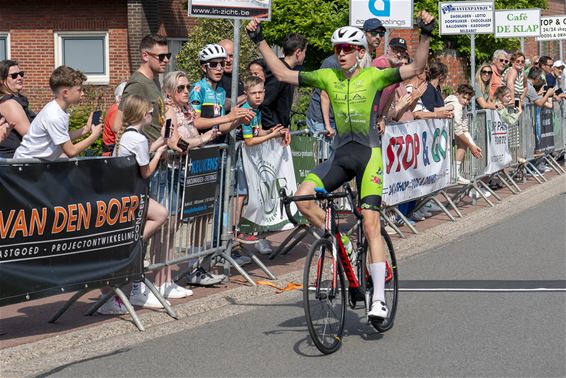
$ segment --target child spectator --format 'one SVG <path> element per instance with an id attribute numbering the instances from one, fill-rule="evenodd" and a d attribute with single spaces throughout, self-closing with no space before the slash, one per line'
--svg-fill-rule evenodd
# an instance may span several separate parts
<path id="1" fill-rule="evenodd" d="M 140 168 L 141 176 L 145 179 L 149 179 L 158 167 L 161 158 L 167 147 L 164 139 L 160 136 L 149 146 L 148 139 L 141 132 L 141 128 L 150 126 L 152 119 L 153 107 L 150 101 L 138 95 L 131 95 L 125 99 L 122 105 L 122 118 L 125 128 L 120 129 L 116 137 L 114 156 L 134 156 Z M 148 205 L 147 216 L 143 233 L 143 239 L 147 242 L 151 236 L 157 232 L 166 221 L 168 214 L 167 209 L 150 197 Z M 152 292 L 148 290 L 142 292 L 140 282 L 133 282 L 130 302 L 134 305 L 157 308 L 162 308 L 161 304 Z M 123 304 L 115 297 L 99 309 L 99 313 L 108 314 L 121 313 Z M 166 283 L 159 282 L 159 272 L 156 272 L 156 283 L 158 287 Z M 150 152 L 156 152 L 150 160 Z"/>
<path id="2" fill-rule="evenodd" d="M 467 109 L 466 108 L 473 97 L 474 91 L 470 85 L 466 84 L 461 84 L 458 87 L 455 95 L 448 96 L 445 100 L 445 105 L 453 105 L 454 121 L 454 132 L 457 148 L 455 156 L 456 160 L 457 183 L 464 185 L 470 184 L 470 181 L 461 176 L 461 168 L 465 155 L 466 150 L 469 149 L 473 156 L 479 159 L 482 157 L 482 151 L 474 142 L 469 132 L 468 125 Z"/>
<path id="3" fill-rule="evenodd" d="M 522 111 L 522 106 L 515 108 L 514 105 L 514 99 L 510 87 L 502 86 L 497 88 L 494 94 L 495 98 L 495 105 L 501 104 L 502 106 L 498 107 L 498 113 L 502 121 L 510 125 L 514 125 L 518 120 Z"/>
<path id="4" fill-rule="evenodd" d="M 261 122 L 261 113 L 259 108 L 265 97 L 264 81 L 260 78 L 255 76 L 250 76 L 245 82 L 244 87 L 247 100 L 242 106 L 243 108 L 250 109 L 255 113 L 255 117 L 247 124 L 242 124 L 242 132 L 244 143 L 246 147 L 258 145 L 272 138 L 285 138 L 287 131 L 283 125 L 278 125 L 268 130 L 263 130 Z M 234 213 L 234 224 L 237 225 L 240 221 L 244 200 L 247 195 L 247 184 L 243 164 L 240 158 L 240 162 L 237 166 L 237 170 L 236 191 L 238 195 L 236 203 L 238 203 Z M 237 241 L 246 244 L 251 244 L 259 241 L 255 236 L 238 233 L 236 228 Z M 264 249 L 260 249 L 260 254 L 263 250 Z"/>
<path id="5" fill-rule="evenodd" d="M 53 71 L 49 80 L 49 84 L 55 98 L 44 107 L 37 115 L 31 124 L 27 134 L 23 137 L 22 142 L 14 154 L 14 158 L 18 159 L 27 158 L 40 158 L 50 160 L 54 160 L 64 154 L 68 157 L 75 157 L 95 142 L 102 132 L 102 124 L 92 125 L 92 112 L 85 126 L 77 130 L 69 131 L 69 115 L 67 111 L 69 107 L 80 103 L 83 94 L 82 84 L 87 79 L 83 73 L 68 66 L 60 66 Z M 71 141 L 87 135 L 85 139 L 75 144 Z"/>

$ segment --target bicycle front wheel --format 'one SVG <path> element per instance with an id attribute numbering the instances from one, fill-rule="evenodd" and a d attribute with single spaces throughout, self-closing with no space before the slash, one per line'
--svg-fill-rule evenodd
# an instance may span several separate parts
<path id="1" fill-rule="evenodd" d="M 340 348 L 344 328 L 346 301 L 346 294 L 344 272 L 339 260 L 332 257 L 332 242 L 328 239 L 319 239 L 312 246 L 308 254 L 305 266 L 303 281 L 303 293 L 305 316 L 311 338 L 318 349 L 325 354 L 333 353 Z"/>

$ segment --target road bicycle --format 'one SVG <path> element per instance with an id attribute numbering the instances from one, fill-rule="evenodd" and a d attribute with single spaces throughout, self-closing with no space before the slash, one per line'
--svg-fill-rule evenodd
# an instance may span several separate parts
<path id="1" fill-rule="evenodd" d="M 303 295 L 305 316 L 310 336 L 318 349 L 325 354 L 333 353 L 340 348 L 344 329 L 346 306 L 346 294 L 350 308 L 355 309 L 358 302 L 362 302 L 366 317 L 370 309 L 373 290 L 372 279 L 367 268 L 368 260 L 368 246 L 364 236 L 361 210 L 356 205 L 356 197 L 349 185 L 345 183 L 343 192 L 329 193 L 316 187 L 314 195 L 294 196 L 287 196 L 285 189 L 280 190 L 281 203 L 290 221 L 297 226 L 297 221 L 291 212 L 290 206 L 292 202 L 317 200 L 325 211 L 325 234 L 311 245 L 305 263 L 303 281 Z M 381 234 L 385 245 L 386 263 L 385 300 L 390 309 L 388 319 L 378 320 L 367 319 L 378 332 L 384 332 L 392 328 L 396 312 L 398 297 L 398 270 L 394 250 L 390 237 L 382 227 Z M 356 222 L 344 232 L 338 230 L 338 218 L 343 212 L 338 210 L 337 201 L 341 198 L 348 198 Z M 347 253 L 342 240 L 345 234 L 352 244 L 351 253 Z M 346 278 L 349 284 L 346 291 Z"/>

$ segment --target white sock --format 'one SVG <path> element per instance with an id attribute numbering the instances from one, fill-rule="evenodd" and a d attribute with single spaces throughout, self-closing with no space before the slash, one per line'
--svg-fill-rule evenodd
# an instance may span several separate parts
<path id="1" fill-rule="evenodd" d="M 457 177 L 459 177 L 460 176 L 462 161 L 456 161 L 456 167 Z"/>
<path id="2" fill-rule="evenodd" d="M 373 282 L 374 289 L 373 293 L 372 302 L 381 301 L 385 302 L 384 288 L 385 284 L 385 262 L 381 262 L 377 263 L 369 264 L 369 266 Z"/>

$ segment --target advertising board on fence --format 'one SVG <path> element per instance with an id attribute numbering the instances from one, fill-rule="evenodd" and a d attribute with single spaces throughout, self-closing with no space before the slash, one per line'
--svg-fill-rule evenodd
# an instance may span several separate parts
<path id="1" fill-rule="evenodd" d="M 541 17 L 540 37 L 537 38 L 538 41 L 559 40 L 566 39 L 566 15 L 561 15 L 559 16 L 555 16 Z"/>
<path id="2" fill-rule="evenodd" d="M 439 3 L 439 17 L 440 35 L 471 34 L 492 34 L 494 27 L 494 3 L 491 1 L 479 1 L 475 2 L 459 1 L 453 2 L 443 2 Z"/>
<path id="3" fill-rule="evenodd" d="M 243 146 L 242 154 L 248 190 L 248 202 L 242 214 L 241 231 L 246 232 L 255 232 L 276 231 L 293 228 L 292 224 L 288 220 L 284 211 L 280 209 L 279 189 L 283 187 L 287 187 L 287 193 L 293 193 L 297 190 L 291 150 L 289 146 L 283 147 L 278 139 L 271 139 L 263 143 L 253 146 Z M 294 203 L 291 208 L 294 213 L 297 211 Z"/>
<path id="4" fill-rule="evenodd" d="M 136 160 L 132 157 L 105 159 L 92 159 L 43 163 L 9 164 L 0 164 L 0 305 L 38 298 L 67 291 L 107 286 L 106 282 L 122 284 L 141 277 L 143 265 L 142 235 L 144 226 L 144 216 L 147 206 L 147 182 L 141 178 Z"/>
<path id="5" fill-rule="evenodd" d="M 190 150 L 188 157 L 189 161 L 186 177 L 184 181 L 185 186 L 182 212 L 184 220 L 185 219 L 199 215 L 212 214 L 215 206 L 220 166 L 220 150 L 217 148 L 203 148 Z"/>
<path id="6" fill-rule="evenodd" d="M 535 37 L 540 36 L 540 9 L 520 9 L 516 10 L 495 10 L 495 37 L 500 38 Z"/>
<path id="7" fill-rule="evenodd" d="M 432 193 L 445 187 L 450 183 L 451 144 L 448 122 L 443 120 L 421 120 L 405 123 L 388 125 L 385 129 L 382 148 L 384 172 L 383 179 L 383 202 L 387 205 L 393 205 L 411 200 Z"/>
<path id="8" fill-rule="evenodd" d="M 484 174 L 493 174 L 509 166 L 512 160 L 512 157 L 509 148 L 509 125 L 500 119 L 498 112 L 494 111 L 486 111 L 487 133 L 487 164 Z"/>
<path id="9" fill-rule="evenodd" d="M 413 25 L 413 0 L 350 0 L 350 26 L 362 27 L 365 20 L 372 18 L 378 18 L 386 28 L 396 28 L 411 29 Z"/>
<path id="10" fill-rule="evenodd" d="M 554 151 L 554 139 L 553 116 L 553 109 L 541 108 L 536 107 L 535 134 L 535 152 L 544 153 L 549 153 Z"/>
<path id="11" fill-rule="evenodd" d="M 241 19 L 250 19 L 255 17 L 264 20 L 271 20 L 271 0 L 189 0 L 189 17 L 197 17 Z"/>

